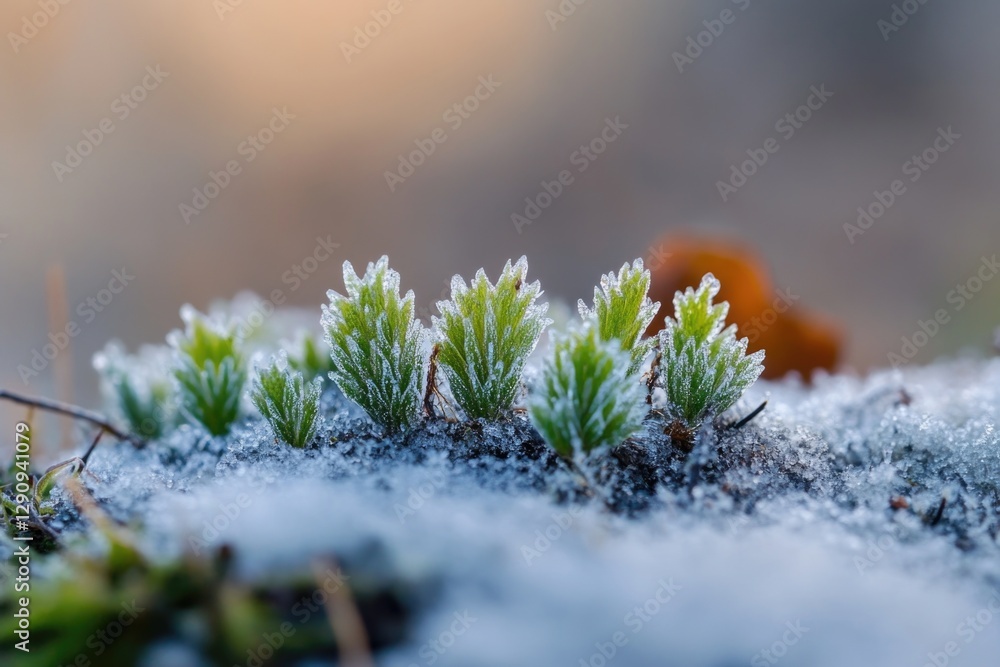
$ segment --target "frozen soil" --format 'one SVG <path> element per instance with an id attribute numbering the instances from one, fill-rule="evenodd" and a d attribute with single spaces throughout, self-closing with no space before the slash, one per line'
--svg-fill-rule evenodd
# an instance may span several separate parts
<path id="1" fill-rule="evenodd" d="M 385 438 L 333 389 L 324 394 L 325 422 L 312 447 L 299 451 L 276 443 L 264 424 L 248 420 L 227 440 L 209 439 L 186 427 L 140 451 L 126 444 L 101 445 L 91 461 L 88 487 L 108 514 L 134 528 L 146 553 L 166 561 L 188 550 L 230 545 L 240 577 L 265 583 L 308 568 L 315 559 L 334 557 L 344 568 L 381 665 L 532 666 L 606 665 L 709 667 L 776 664 L 813 666 L 949 664 L 990 667 L 1000 664 L 1000 434 L 1000 359 L 952 361 L 865 376 L 823 376 L 808 387 L 797 381 L 758 382 L 732 412 L 699 434 L 689 455 L 674 446 L 654 413 L 641 434 L 614 450 L 573 466 L 553 455 L 519 413 L 505 423 L 428 423 L 404 436 Z M 739 429 L 732 424 L 767 398 L 767 410 Z M 68 533 L 82 529 L 73 512 L 64 510 L 57 520 Z M 158 646 L 157 664 L 169 665 L 168 650 Z"/>

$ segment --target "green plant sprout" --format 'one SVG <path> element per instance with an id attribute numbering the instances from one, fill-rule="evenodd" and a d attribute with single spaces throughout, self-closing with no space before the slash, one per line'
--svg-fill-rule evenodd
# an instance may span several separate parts
<path id="1" fill-rule="evenodd" d="M 100 376 L 102 391 L 117 417 L 135 434 L 144 439 L 151 440 L 161 437 L 174 420 L 174 394 L 170 378 L 170 351 L 167 347 L 146 345 L 142 346 L 137 355 L 127 355 L 120 341 L 112 341 L 93 357 L 93 366 Z"/>
<path id="2" fill-rule="evenodd" d="M 536 305 L 536 300 L 542 293 L 538 282 L 526 283 L 528 265 L 525 257 L 521 257 L 513 266 L 507 262 L 495 286 L 491 284 L 482 268 L 468 286 L 460 276 L 453 277 L 451 285 L 451 300 L 437 303 L 441 316 L 433 318 L 440 347 L 438 360 L 446 376 L 452 394 L 468 418 L 497 419 L 512 407 L 521 389 L 521 376 L 528 357 L 535 347 L 543 330 L 552 322 L 544 317 L 548 304 Z"/>
<path id="3" fill-rule="evenodd" d="M 186 324 L 186 332 L 174 331 L 168 337 L 168 341 L 175 350 L 175 363 L 173 374 L 177 383 L 181 411 L 189 420 L 198 422 L 211 434 L 217 436 L 227 434 L 240 412 L 240 401 L 247 374 L 243 353 L 237 343 L 234 330 L 213 322 L 189 306 L 184 306 L 180 313 Z"/>
<path id="4" fill-rule="evenodd" d="M 540 382 L 529 397 L 528 408 L 530 419 L 545 441 L 561 455 L 568 458 L 588 454 L 596 449 L 616 446 L 640 429 L 646 411 L 643 402 L 644 390 L 633 374 L 628 372 L 630 356 L 615 340 L 604 340 L 595 327 L 586 323 L 583 329 L 558 338 L 554 343 L 551 355 L 543 367 Z"/>
<path id="5" fill-rule="evenodd" d="M 294 340 L 286 346 L 288 365 L 293 369 L 303 374 L 305 380 L 310 381 L 316 378 L 325 379 L 334 369 L 331 354 L 325 342 L 310 331 L 301 331 Z"/>
<path id="6" fill-rule="evenodd" d="M 618 340 L 623 350 L 631 354 L 627 374 L 634 374 L 655 345 L 655 339 L 640 340 L 643 334 L 655 316 L 661 304 L 650 301 L 648 295 L 651 279 L 650 272 L 644 268 L 642 260 L 637 258 L 631 267 L 627 262 L 622 266 L 617 275 L 609 273 L 602 276 L 599 287 L 595 287 L 593 309 L 587 307 L 583 300 L 579 300 L 578 307 L 582 319 L 594 322 L 602 341 Z"/>
<path id="7" fill-rule="evenodd" d="M 259 368 L 250 392 L 251 401 L 270 425 L 276 436 L 286 443 L 297 448 L 305 448 L 313 439 L 317 430 L 321 389 L 321 381 L 318 377 L 306 383 L 302 374 L 290 369 L 283 353 L 263 368 Z"/>
<path id="8" fill-rule="evenodd" d="M 375 264 L 370 263 L 363 278 L 358 277 L 350 262 L 345 261 L 343 269 L 346 297 L 332 290 L 328 292 L 330 306 L 324 306 L 321 319 L 334 368 L 330 374 L 345 396 L 363 408 L 374 421 L 391 433 L 410 427 L 417 420 L 424 373 L 422 349 L 425 337 L 423 329 L 414 317 L 414 296 L 412 290 L 400 299 L 399 292 L 400 277 L 398 273 L 389 268 L 387 256 L 382 256 Z"/>
<path id="9" fill-rule="evenodd" d="M 728 302 L 712 303 L 720 288 L 720 282 L 710 273 L 704 276 L 697 290 L 678 291 L 674 298 L 675 317 L 666 317 L 666 327 L 659 334 L 662 355 L 660 381 L 667 398 L 665 412 L 678 428 L 681 442 L 689 439 L 705 420 L 720 414 L 732 406 L 763 372 L 764 351 L 746 355 L 747 338 L 736 340 L 734 324 L 724 328 Z"/>

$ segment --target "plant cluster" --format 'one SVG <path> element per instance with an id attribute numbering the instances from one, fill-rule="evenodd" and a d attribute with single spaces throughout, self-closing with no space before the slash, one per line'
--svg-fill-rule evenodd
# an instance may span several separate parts
<path id="1" fill-rule="evenodd" d="M 720 414 L 732 406 L 763 372 L 764 351 L 746 355 L 747 338 L 736 340 L 735 325 L 724 327 L 729 303 L 712 304 L 720 289 L 720 282 L 711 274 L 706 274 L 697 290 L 690 288 L 674 297 L 675 316 L 666 318 L 666 327 L 658 334 L 662 357 L 660 383 L 666 394 L 665 413 L 688 432 L 696 429 L 706 420 Z"/>
<path id="2" fill-rule="evenodd" d="M 289 368 L 287 361 L 282 355 L 263 368 L 258 369 L 250 394 L 251 399 L 254 405 L 271 426 L 276 436 L 293 447 L 302 448 L 309 444 L 315 436 L 318 422 L 321 387 L 321 381 L 318 377 L 306 382 L 302 374 Z"/>
<path id="3" fill-rule="evenodd" d="M 642 334 L 650 324 L 661 306 L 658 302 L 652 302 L 648 296 L 651 280 L 650 272 L 645 270 L 641 259 L 636 259 L 631 267 L 624 263 L 617 276 L 612 272 L 602 276 L 599 287 L 594 288 L 594 307 L 589 309 L 582 299 L 577 305 L 581 316 L 585 321 L 595 322 L 602 341 L 617 340 L 623 350 L 630 354 L 628 374 L 636 373 L 655 345 L 655 339 L 642 340 Z"/>
<path id="4" fill-rule="evenodd" d="M 433 318 L 440 347 L 438 358 L 454 398 L 469 418 L 497 419 L 512 407 L 520 391 L 522 374 L 528 357 L 534 349 L 544 328 L 551 322 L 543 317 L 549 305 L 535 304 L 542 291 L 538 282 L 527 283 L 527 260 L 522 256 L 514 266 L 508 261 L 495 285 L 491 284 L 482 268 L 468 286 L 460 276 L 453 277 L 451 285 L 451 300 L 437 303 L 441 316 Z"/>
<path id="5" fill-rule="evenodd" d="M 276 316 L 254 318 L 247 296 L 242 318 L 236 312 L 208 317 L 187 306 L 181 312 L 187 328 L 169 335 L 173 363 L 165 363 L 163 348 L 144 349 L 131 358 L 115 342 L 94 359 L 118 418 L 144 439 L 161 437 L 174 422 L 174 411 L 213 435 L 226 435 L 241 415 L 244 394 L 271 427 L 277 439 L 297 448 L 314 441 L 320 417 L 321 378 L 328 376 L 387 433 L 411 429 L 424 414 L 435 416 L 434 400 L 469 419 L 497 420 L 511 413 L 524 394 L 523 369 L 549 321 L 539 282 L 527 282 L 528 260 L 508 261 L 494 284 L 481 268 L 469 283 L 457 275 L 451 281 L 451 299 L 439 303 L 429 331 L 416 319 L 413 291 L 400 295 L 400 277 L 384 255 L 359 276 L 349 261 L 343 264 L 344 294 L 331 290 L 320 320 L 324 341 L 304 332 L 257 371 L 247 395 L 244 388 L 248 378 L 247 359 L 262 352 L 262 341 L 277 340 Z M 731 407 L 762 372 L 763 352 L 746 355 L 747 339 L 737 340 L 734 326 L 725 327 L 728 303 L 713 304 L 720 283 L 709 273 L 698 288 L 675 294 L 673 314 L 656 337 L 642 338 L 660 306 L 649 299 L 650 275 L 640 259 L 602 276 L 591 306 L 579 301 L 580 323 L 554 341 L 526 405 L 532 423 L 551 446 L 566 457 L 617 445 L 637 431 L 653 402 L 653 389 L 662 389 L 662 409 L 677 442 L 685 442 L 705 422 Z M 654 348 L 657 352 L 642 381 L 641 371 Z M 445 380 L 439 388 L 438 369 Z M 643 384 L 650 392 L 643 401 Z"/>
<path id="6" fill-rule="evenodd" d="M 188 419 L 198 422 L 212 435 L 226 435 L 239 415 L 242 392 L 247 376 L 244 357 L 233 329 L 210 320 L 190 307 L 184 307 L 180 313 L 187 326 L 184 332 L 174 332 L 167 338 L 176 353 L 173 374 L 179 388 L 180 409 Z"/>
<path id="7" fill-rule="evenodd" d="M 351 263 L 345 261 L 343 271 L 346 295 L 329 290 L 330 306 L 324 306 L 321 321 L 324 328 L 334 367 L 331 376 L 345 395 L 364 409 L 373 420 L 391 432 L 399 431 L 412 425 L 417 419 L 424 374 L 423 347 L 425 333 L 414 317 L 414 296 L 412 290 L 401 298 L 399 294 L 400 275 L 388 267 L 388 258 L 384 256 L 375 263 L 370 263 L 363 277 L 356 274 Z"/>
<path id="8" fill-rule="evenodd" d="M 583 329 L 556 340 L 549 358 L 543 368 L 541 386 L 536 388 L 529 400 L 529 413 L 533 424 L 546 441 L 560 454 L 567 457 L 589 453 L 599 448 L 617 445 L 640 429 L 645 413 L 642 387 L 630 369 L 630 354 L 622 349 L 617 340 L 604 340 L 593 326 L 585 325 Z"/>

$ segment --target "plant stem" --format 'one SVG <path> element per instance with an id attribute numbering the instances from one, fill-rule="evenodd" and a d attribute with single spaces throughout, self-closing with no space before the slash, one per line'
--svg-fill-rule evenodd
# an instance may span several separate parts
<path id="1" fill-rule="evenodd" d="M 0 399 L 8 400 L 12 402 L 61 414 L 88 422 L 98 427 L 104 432 L 109 433 L 120 440 L 129 441 L 138 446 L 144 443 L 135 436 L 124 432 L 112 425 L 106 418 L 99 414 L 79 407 L 47 399 L 23 396 L 0 388 Z"/>

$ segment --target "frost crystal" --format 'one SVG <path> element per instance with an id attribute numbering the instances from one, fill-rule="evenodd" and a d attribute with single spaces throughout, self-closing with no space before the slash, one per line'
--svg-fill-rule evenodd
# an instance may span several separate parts
<path id="1" fill-rule="evenodd" d="M 636 259 L 631 267 L 627 263 L 622 266 L 617 276 L 613 272 L 602 276 L 600 286 L 594 290 L 594 307 L 590 310 L 582 299 L 578 302 L 578 308 L 582 318 L 596 323 L 601 340 L 618 340 L 623 350 L 630 353 L 629 374 L 636 373 L 640 366 L 655 344 L 655 339 L 640 340 L 643 333 L 652 321 L 661 304 L 652 302 L 647 296 L 650 285 L 650 272 L 644 269 L 642 259 Z"/>
<path id="2" fill-rule="evenodd" d="M 328 291 L 330 306 L 324 306 L 321 320 L 331 352 L 334 369 L 330 374 L 345 395 L 364 409 L 375 422 L 392 432 L 407 428 L 416 421 L 424 376 L 422 348 L 425 336 L 422 327 L 414 320 L 414 296 L 411 290 L 401 299 L 399 293 L 400 276 L 388 267 L 388 256 L 382 256 L 375 264 L 370 263 L 363 278 L 358 277 L 350 262 L 345 261 L 343 272 L 347 296 L 342 295 L 332 290 Z"/>
<path id="3" fill-rule="evenodd" d="M 659 334 L 662 353 L 661 382 L 667 396 L 666 414 L 691 430 L 698 428 L 706 419 L 720 414 L 732 406 L 763 372 L 763 350 L 746 356 L 747 338 L 736 340 L 734 324 L 724 329 L 729 303 L 711 304 L 721 284 L 712 274 L 706 274 L 697 290 L 689 288 L 683 293 L 678 291 L 674 297 L 675 319 L 667 317 L 665 329 Z"/>
<path id="4" fill-rule="evenodd" d="M 258 370 L 250 394 L 252 402 L 269 423 L 276 436 L 293 447 L 302 448 L 309 444 L 316 434 L 321 390 L 321 381 L 318 377 L 309 382 L 305 381 L 302 374 L 289 369 L 287 361 L 283 353 L 267 366 Z"/>
<path id="5" fill-rule="evenodd" d="M 588 453 L 598 448 L 615 446 L 640 429 L 645 411 L 642 387 L 628 371 L 630 357 L 617 342 L 602 340 L 595 328 L 588 325 L 583 330 L 559 338 L 554 344 L 551 358 L 545 363 L 540 382 L 529 399 L 529 413 L 533 424 L 546 441 L 563 456 Z"/>
<path id="6" fill-rule="evenodd" d="M 158 439 L 175 420 L 175 398 L 170 378 L 170 350 L 162 346 L 143 345 L 137 355 L 128 355 L 120 341 L 112 341 L 93 357 L 93 366 L 100 376 L 102 393 L 116 419 L 125 424 L 131 432 L 145 439 Z"/>
<path id="7" fill-rule="evenodd" d="M 542 293 L 538 282 L 526 284 L 527 260 L 523 256 L 513 267 L 508 260 L 495 286 L 490 283 L 482 268 L 468 286 L 460 276 L 453 277 L 451 300 L 437 303 L 441 316 L 432 318 L 440 345 L 439 360 L 455 399 L 469 418 L 495 419 L 511 408 L 519 393 L 522 373 L 528 357 L 534 349 L 544 328 L 552 322 L 544 317 L 548 304 L 536 305 L 535 301 Z"/>
<path id="8" fill-rule="evenodd" d="M 239 414 L 241 394 L 247 377 L 244 356 L 237 343 L 235 330 L 203 316 L 187 304 L 181 310 L 181 316 L 186 324 L 186 332 L 174 331 L 167 338 L 175 352 L 173 374 L 178 386 L 181 412 L 191 421 L 199 422 L 211 435 L 226 435 Z"/>

